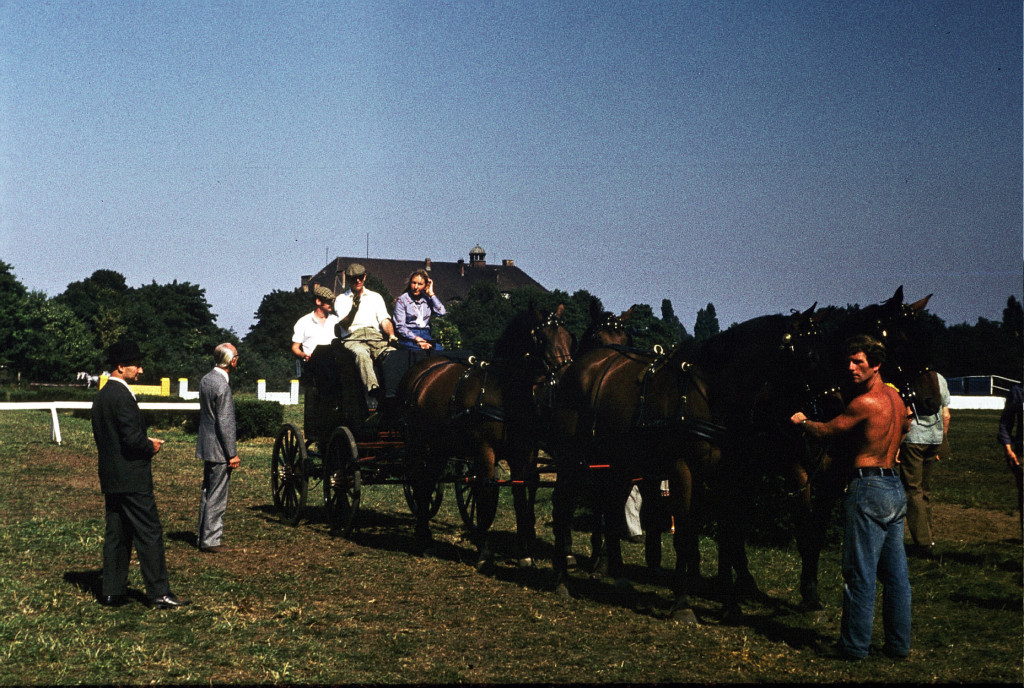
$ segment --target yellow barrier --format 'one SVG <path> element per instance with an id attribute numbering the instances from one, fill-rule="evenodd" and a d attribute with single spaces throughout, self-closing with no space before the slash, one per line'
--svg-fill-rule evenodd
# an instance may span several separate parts
<path id="1" fill-rule="evenodd" d="M 128 385 L 134 394 L 161 396 L 170 396 L 170 378 L 161 378 L 160 385 Z M 106 383 L 109 376 L 101 375 L 98 388 L 101 390 Z"/>

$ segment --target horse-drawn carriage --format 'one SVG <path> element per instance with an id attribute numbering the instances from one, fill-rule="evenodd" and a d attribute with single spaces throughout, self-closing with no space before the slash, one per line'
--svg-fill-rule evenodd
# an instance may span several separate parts
<path id="1" fill-rule="evenodd" d="M 456 352 L 430 353 L 397 349 L 384 358 L 377 375 L 385 392 L 375 413 L 369 412 L 352 354 L 336 342 L 328 347 L 318 347 L 307 363 L 303 379 L 305 390 L 304 429 L 285 423 L 277 436 L 272 454 L 271 483 L 274 504 L 285 523 L 296 524 L 302 517 L 310 489 L 322 486 L 327 521 L 334 532 L 349 536 L 354 527 L 364 485 L 401 484 L 408 505 L 416 519 L 416 535 L 429 538 L 429 520 L 438 512 L 447 482 L 453 484 L 460 515 L 467 529 L 484 535 L 493 521 L 499 486 L 512 486 L 520 531 L 533 532 L 532 505 L 521 504 L 538 478 L 533 424 L 536 394 L 543 393 L 571 358 L 572 338 L 557 315 L 531 309 L 515 318 L 497 342 L 495 361 L 482 362 Z"/>
<path id="2" fill-rule="evenodd" d="M 275 440 L 271 465 L 271 486 L 274 506 L 279 510 L 283 522 L 295 526 L 303 516 L 310 490 L 322 487 L 327 521 L 332 531 L 348 537 L 354 529 L 363 485 L 402 484 L 409 507 L 415 514 L 417 509 L 411 486 L 413 477 L 421 462 L 407 444 L 402 432 L 401 410 L 395 392 L 402 374 L 418 361 L 429 355 L 425 352 L 394 350 L 376 367 L 384 394 L 375 413 L 368 408 L 353 354 L 336 343 L 329 347 L 318 347 L 307 363 L 303 377 L 304 395 L 303 429 L 292 423 L 283 424 Z M 431 518 L 440 507 L 446 482 L 457 483 L 460 509 L 468 523 L 473 508 L 467 487 L 470 481 L 468 461 L 452 458 L 442 478 L 435 481 L 426 507 Z"/>

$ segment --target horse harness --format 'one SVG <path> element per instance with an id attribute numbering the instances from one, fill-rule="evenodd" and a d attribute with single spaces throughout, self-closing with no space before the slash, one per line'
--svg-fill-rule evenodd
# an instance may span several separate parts
<path id="1" fill-rule="evenodd" d="M 451 421 L 467 415 L 477 415 L 501 423 L 505 423 L 505 411 L 503 407 L 486 403 L 485 398 L 490 374 L 493 369 L 501 370 L 502 364 L 507 368 L 511 362 L 495 363 L 484 361 L 472 357 L 468 360 L 469 365 L 457 383 L 449 403 Z M 559 357 L 554 364 L 544 356 L 540 356 L 542 367 L 541 379 L 531 384 L 531 394 L 534 412 L 538 411 L 541 405 L 540 399 L 546 395 L 548 408 L 553 406 L 555 389 L 562 374 L 572 360 L 571 354 Z M 482 377 L 475 404 L 461 410 L 456 401 L 475 370 L 481 371 Z M 538 351 L 543 345 L 544 341 L 540 334 L 543 329 L 550 327 L 565 329 L 563 321 L 554 313 L 549 313 L 544 321 L 532 328 L 529 333 L 530 340 Z M 528 367 L 532 359 L 536 358 L 534 352 L 526 352 L 523 357 L 524 364 Z M 575 336 L 570 350 L 575 346 Z"/>

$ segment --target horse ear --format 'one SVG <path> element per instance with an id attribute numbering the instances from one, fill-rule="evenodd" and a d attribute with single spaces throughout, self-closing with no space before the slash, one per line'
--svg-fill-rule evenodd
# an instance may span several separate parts
<path id="1" fill-rule="evenodd" d="M 628 310 L 624 312 L 620 315 L 619 319 L 624 322 L 629 320 L 632 316 L 634 307 L 632 305 Z"/>
<path id="2" fill-rule="evenodd" d="M 903 285 L 900 285 L 896 291 L 893 296 L 886 304 L 896 303 L 902 305 L 904 300 L 903 289 Z"/>
<path id="3" fill-rule="evenodd" d="M 810 317 L 814 312 L 816 308 L 818 302 L 814 302 L 810 308 L 805 311 L 801 314 L 804 317 Z"/>
<path id="4" fill-rule="evenodd" d="M 555 312 L 555 313 L 557 317 L 561 318 L 565 310 L 565 305 L 560 303 Z"/>
<path id="5" fill-rule="evenodd" d="M 597 297 L 591 296 L 589 307 L 589 313 L 591 321 L 596 321 L 600 317 L 601 313 L 601 308 L 598 301 Z"/>
<path id="6" fill-rule="evenodd" d="M 910 309 L 916 312 L 922 310 L 926 307 L 929 300 L 933 294 L 929 294 L 929 295 L 909 305 Z"/>

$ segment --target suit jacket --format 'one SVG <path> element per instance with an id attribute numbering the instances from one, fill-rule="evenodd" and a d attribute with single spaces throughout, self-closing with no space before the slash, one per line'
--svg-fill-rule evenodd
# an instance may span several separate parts
<path id="1" fill-rule="evenodd" d="M 153 492 L 151 461 L 154 452 L 153 446 L 147 435 L 147 427 L 134 396 L 125 384 L 111 378 L 94 398 L 91 414 L 94 437 L 98 451 L 98 466 L 101 489 L 104 494 Z"/>
<path id="2" fill-rule="evenodd" d="M 199 394 L 200 410 L 196 457 L 212 463 L 227 463 L 229 459 L 237 455 L 235 408 L 227 375 L 214 368 L 201 379 Z"/>

